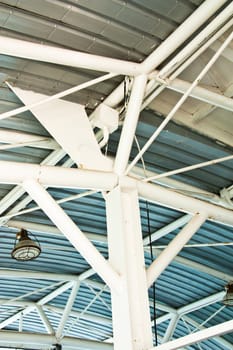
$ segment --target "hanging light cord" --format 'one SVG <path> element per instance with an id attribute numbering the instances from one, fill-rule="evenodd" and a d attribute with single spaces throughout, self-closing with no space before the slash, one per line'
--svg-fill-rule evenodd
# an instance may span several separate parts
<path id="1" fill-rule="evenodd" d="M 157 318 L 156 313 L 156 296 L 155 285 L 155 281 L 152 286 L 153 294 L 153 308 L 154 320 L 153 318 L 155 336 L 155 344 L 157 347 L 158 343 L 157 324 L 156 321 Z M 151 257 L 151 261 L 155 260 L 154 259 L 153 252 L 151 235 L 150 222 L 149 206 L 147 200 L 146 202 L 147 222 L 149 238 L 150 252 Z"/>
<path id="2" fill-rule="evenodd" d="M 156 310 L 156 298 L 155 281 L 152 286 L 153 296 L 153 311 L 154 317 L 153 321 L 154 325 L 154 329 L 155 335 L 154 334 L 155 344 L 157 347 L 158 343 L 158 337 L 157 326 L 156 319 L 157 321 Z M 149 205 L 147 201 L 146 202 L 147 221 L 149 239 L 150 253 L 151 257 L 151 261 L 153 261 L 154 260 L 152 242 L 151 235 L 150 222 Z M 143 157 L 141 157 L 141 159 L 144 175 L 146 178 L 146 166 Z M 139 151 L 140 153 L 140 146 L 137 138 L 135 134 L 134 140 Z"/>

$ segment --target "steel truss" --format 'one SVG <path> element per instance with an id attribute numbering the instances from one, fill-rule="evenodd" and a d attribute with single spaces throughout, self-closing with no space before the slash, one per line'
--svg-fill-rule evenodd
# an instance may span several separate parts
<path id="1" fill-rule="evenodd" d="M 74 152 L 71 138 L 71 149 L 67 150 L 67 138 L 62 134 L 59 143 L 63 149 L 53 139 L 36 137 L 22 133 L 0 133 L 3 142 L 10 143 L 5 148 L 25 145 L 53 149 L 52 153 L 39 165 L 0 161 L 0 183 L 17 185 L 0 203 L 1 214 L 15 203 L 25 192 L 29 195 L 2 218 L 1 224 L 17 227 L 13 220 L 7 221 L 16 213 L 23 208 L 33 199 L 56 226 L 55 234 L 62 232 L 65 236 L 87 261 L 92 268 L 81 276 L 54 275 L 47 272 L 38 276 L 31 272 L 11 271 L 11 277 L 40 278 L 65 282 L 46 296 L 34 303 L 24 300 L 0 300 L 1 304 L 14 306 L 22 308 L 0 323 L 1 329 L 18 320 L 22 331 L 23 316 L 35 309 L 47 333 L 43 335 L 1 332 L 0 343 L 6 346 L 13 339 L 16 348 L 23 343 L 24 347 L 37 346 L 44 348 L 58 342 L 69 348 L 113 349 L 111 344 L 63 337 L 63 331 L 69 317 L 80 317 L 71 309 L 81 284 L 96 271 L 110 289 L 112 300 L 114 350 L 153 350 L 152 335 L 148 294 L 148 288 L 159 276 L 176 256 L 186 243 L 207 219 L 233 226 L 232 210 L 183 194 L 154 183 L 147 183 L 135 175 L 133 167 L 188 96 L 194 97 L 225 109 L 233 111 L 232 99 L 197 86 L 200 80 L 230 42 L 233 36 L 231 32 L 222 46 L 218 47 L 212 59 L 191 85 L 176 78 L 191 60 L 196 45 L 206 46 L 206 34 L 216 37 L 216 31 L 222 33 L 228 29 L 225 22 L 230 22 L 233 11 L 232 3 L 217 16 L 215 20 L 198 35 L 159 72 L 155 69 L 227 1 L 221 0 L 215 2 L 206 0 L 189 18 L 142 63 L 129 62 L 16 40 L 0 36 L 0 53 L 9 55 L 81 68 L 86 68 L 110 73 L 103 77 L 65 92 L 43 100 L 39 103 L 35 102 L 33 92 L 27 95 L 27 105 L 22 110 L 31 110 L 34 114 L 38 105 L 45 107 L 47 102 L 56 104 L 57 98 L 119 74 L 132 76 L 133 80 L 129 102 L 115 159 L 110 162 L 103 157 L 103 164 L 111 165 L 109 170 L 105 167 L 90 169 L 69 169 L 73 163 L 70 159 L 61 167 L 54 166 L 66 155 Z M 91 241 L 98 238 L 83 233 L 46 190 L 47 186 L 103 191 L 106 202 L 108 234 L 109 262 L 100 254 Z M 187 213 L 179 223 L 171 223 L 170 227 L 153 235 L 154 240 L 170 232 L 172 228 L 184 226 L 178 235 L 149 267 L 145 269 L 143 247 L 148 243 L 148 239 L 142 240 L 138 197 Z M 231 349 L 230 344 L 219 336 L 233 330 L 233 321 L 226 322 L 175 340 L 170 340 L 180 319 L 195 324 L 188 314 L 193 311 L 219 301 L 224 295 L 220 292 L 176 310 L 164 305 L 157 304 L 157 308 L 166 312 L 157 320 L 158 324 L 170 320 L 166 331 L 160 345 L 155 349 L 177 349 L 213 337 L 220 343 Z M 129 165 L 129 158 L 140 111 L 148 102 L 147 97 L 160 85 L 160 91 L 165 88 L 173 89 L 183 94 L 180 100 L 174 107 L 145 148 L 138 154 L 133 162 Z M 63 311 L 53 307 L 48 302 L 69 288 L 73 288 Z M 109 106 L 113 107 L 123 100 L 122 83 L 104 102 Z M 60 323 L 55 331 L 46 314 L 46 309 L 55 311 L 61 314 Z M 81 317 L 98 322 L 108 322 L 110 320 L 91 315 L 85 312 Z M 14 111 L 0 115 L 0 119 L 6 118 L 23 111 L 19 109 Z M 101 284 L 87 279 L 86 282 L 97 288 L 104 288 Z M 55 123 L 48 128 L 56 135 L 60 131 Z M 206 273 L 215 273 L 207 268 Z M 183 64 L 176 70 L 178 62 Z M 19 90 L 15 89 L 15 93 L 20 95 Z"/>

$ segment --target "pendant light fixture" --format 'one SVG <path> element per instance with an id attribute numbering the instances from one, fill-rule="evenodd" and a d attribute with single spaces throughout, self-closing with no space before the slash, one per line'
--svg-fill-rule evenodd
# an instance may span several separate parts
<path id="1" fill-rule="evenodd" d="M 36 240 L 32 240 L 28 235 L 28 231 L 24 229 L 21 229 L 16 235 L 16 239 L 14 247 L 11 254 L 12 258 L 13 258 L 19 261 L 28 261 L 36 258 L 40 255 L 41 251 L 40 243 Z"/>
<path id="2" fill-rule="evenodd" d="M 230 283 L 226 285 L 225 290 L 226 288 L 226 294 L 223 300 L 223 303 L 227 306 L 233 306 L 233 282 L 230 282 Z"/>

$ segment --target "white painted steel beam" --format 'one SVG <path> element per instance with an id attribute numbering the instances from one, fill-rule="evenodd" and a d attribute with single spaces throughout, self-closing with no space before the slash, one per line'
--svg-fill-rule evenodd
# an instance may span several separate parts
<path id="1" fill-rule="evenodd" d="M 68 66 L 88 69 L 105 72 L 109 72 L 133 76 L 140 74 L 141 68 L 140 64 L 132 62 L 84 53 L 72 50 L 65 49 L 32 42 L 28 42 L 21 40 L 8 37 L 0 36 L 0 53 L 2 54 L 34 60 L 38 61 L 47 62 Z"/>
<path id="2" fill-rule="evenodd" d="M 73 286 L 74 282 L 72 281 L 65 283 L 56 289 L 40 299 L 38 302 L 37 300 L 37 304 L 41 306 L 47 303 L 58 296 L 59 295 L 63 293 Z"/>
<path id="3" fill-rule="evenodd" d="M 31 279 L 41 279 L 55 281 L 70 281 L 70 282 L 79 280 L 79 275 L 71 274 L 64 274 L 45 272 L 41 272 L 28 270 L 24 270 L 4 269 L 0 269 L 0 278 L 9 278 L 18 279 L 22 278 Z M 69 285 L 72 286 L 72 285 L 73 284 Z"/>
<path id="4" fill-rule="evenodd" d="M 26 179 L 37 179 L 42 184 L 52 187 L 75 188 L 85 189 L 108 190 L 117 185 L 117 175 L 109 172 L 93 171 L 70 168 L 55 167 L 51 166 L 22 163 L 16 162 L 0 161 L 0 182 L 8 184 L 20 184 Z"/>
<path id="5" fill-rule="evenodd" d="M 230 98 L 220 94 L 212 91 L 205 88 L 200 85 L 195 87 L 190 94 L 190 96 L 194 98 L 210 104 L 224 109 L 226 110 L 233 111 L 233 100 Z M 165 81 L 166 83 L 166 87 L 171 90 L 178 92 L 183 93 L 188 90 L 191 84 L 190 82 L 186 81 L 177 78 L 173 80 L 166 79 Z"/>
<path id="6" fill-rule="evenodd" d="M 203 330 L 188 335 L 172 341 L 166 343 L 153 348 L 150 350 L 172 350 L 179 349 L 183 346 L 188 346 L 216 336 L 225 334 L 231 332 L 233 329 L 233 320 L 229 320 L 231 321 L 224 322 L 212 327 L 207 328 Z"/>
<path id="7" fill-rule="evenodd" d="M 207 219 L 210 220 L 228 225 L 233 227 L 233 218 L 232 211 L 213 204 L 207 203 L 199 199 L 193 198 L 179 193 L 170 189 L 165 188 L 155 184 L 150 184 L 137 181 L 137 185 L 139 192 L 140 197 L 153 202 L 188 213 L 194 214 L 200 212 L 204 212 L 208 215 Z"/>
<path id="8" fill-rule="evenodd" d="M 42 320 L 42 321 L 46 323 L 46 328 L 53 333 L 53 331 L 51 325 L 49 327 L 49 322 L 47 323 L 46 317 L 42 313 L 40 307 L 41 306 L 47 303 L 56 297 L 61 294 L 72 286 L 74 282 L 72 281 L 73 282 L 68 282 L 63 285 L 59 287 L 55 290 L 51 292 L 44 297 L 37 301 L 34 305 L 32 304 L 29 305 L 24 309 L 18 312 L 12 316 L 5 319 L 4 321 L 0 322 L 0 329 L 1 329 L 14 322 L 19 319 L 21 315 L 25 315 L 31 312 L 36 309 L 38 305 L 39 307 L 38 311 Z"/>
<path id="9" fill-rule="evenodd" d="M 182 62 L 189 58 L 192 53 L 198 50 L 200 46 L 204 44 L 207 38 L 208 38 L 215 33 L 217 29 L 221 28 L 227 21 L 231 19 L 233 12 L 233 4 L 231 3 L 226 7 L 214 18 L 206 25 L 202 31 L 201 31 L 190 41 L 162 68 L 161 73 L 161 78 L 166 77 L 170 74 L 176 70 L 176 68 L 180 66 Z"/>
<path id="10" fill-rule="evenodd" d="M 25 309 L 21 310 L 13 315 L 0 322 L 0 329 L 2 329 L 6 327 L 10 324 L 11 324 L 16 321 L 21 317 L 22 317 L 35 310 L 36 306 L 27 306 Z"/>
<path id="11" fill-rule="evenodd" d="M 172 316 L 168 326 L 163 337 L 161 342 L 162 344 L 167 342 L 171 339 L 174 332 L 176 328 L 177 324 L 179 321 L 179 316 L 176 314 Z"/>
<path id="12" fill-rule="evenodd" d="M 232 350 L 232 343 L 230 343 L 222 337 L 220 336 L 215 336 L 213 339 L 221 345 L 223 345 L 227 349 Z M 206 329 L 205 327 L 201 326 L 189 316 L 186 315 L 181 318 L 186 322 L 187 322 L 195 327 L 200 329 L 202 330 Z"/>
<path id="13" fill-rule="evenodd" d="M 54 224 L 62 231 L 65 236 L 71 243 L 75 247 L 91 266 L 112 289 L 119 291 L 121 284 L 120 277 L 116 272 L 95 247 L 85 236 L 73 221 L 69 217 L 50 195 L 37 181 L 33 180 L 28 180 L 23 182 L 23 186 L 28 193 L 37 203 Z"/>
<path id="14" fill-rule="evenodd" d="M 162 323 L 168 321 L 166 320 L 171 320 L 171 318 L 176 314 L 174 313 L 168 313 L 166 314 L 165 314 L 161 316 L 156 319 L 156 324 L 158 325 Z M 154 321 L 153 319 L 151 323 L 152 327 L 154 326 Z"/>
<path id="15" fill-rule="evenodd" d="M 44 325 L 45 329 L 46 329 L 48 334 L 54 334 L 55 332 L 45 313 L 42 307 L 43 306 L 37 305 L 36 304 L 36 309 Z"/>
<path id="16" fill-rule="evenodd" d="M 148 73 L 154 69 L 168 57 L 172 53 L 202 25 L 209 18 L 227 1 L 221 0 L 214 2 L 214 4 L 212 0 L 207 0 L 202 4 L 174 31 L 172 33 L 167 39 L 163 41 L 161 45 L 150 55 L 146 58 L 142 64 L 142 70 L 147 73 Z"/>
<path id="17" fill-rule="evenodd" d="M 64 312 L 60 320 L 60 322 L 56 331 L 56 335 L 57 339 L 60 339 L 62 335 L 63 330 L 70 314 L 71 310 L 75 300 L 80 286 L 80 282 L 75 281 L 73 285 L 72 290 L 68 299 L 67 303 L 65 307 Z"/>
<path id="18" fill-rule="evenodd" d="M 109 172 L 93 171 L 74 169 L 68 169 L 57 167 L 39 165 L 14 162 L 0 161 L 0 183 L 19 184 L 23 182 L 25 178 L 31 178 L 36 179 L 43 185 L 55 187 L 90 189 L 103 190 L 111 190 L 117 185 L 118 181 L 117 175 Z M 194 214 L 198 212 L 206 212 L 208 215 L 208 219 L 228 225 L 233 226 L 233 220 L 232 211 L 203 201 L 198 199 L 181 194 L 174 190 L 165 188 L 155 184 L 144 183 L 141 181 L 137 181 L 137 187 L 139 191 L 139 196 L 153 202 L 185 212 Z"/>
<path id="19" fill-rule="evenodd" d="M 129 165 L 125 173 L 127 175 L 130 170 L 138 161 L 159 135 L 161 132 L 179 109 L 189 96 L 193 89 L 198 85 L 201 80 L 217 60 L 223 51 L 229 44 L 233 38 L 233 32 L 230 33 L 230 34 L 218 50 L 204 67 L 182 96 L 171 110 L 166 117 L 159 126 L 154 132 L 144 145 L 137 155 Z"/>
<path id="20" fill-rule="evenodd" d="M 169 244 L 159 256 L 149 267 L 147 270 L 147 283 L 149 288 L 154 281 L 155 281 L 166 268 L 173 259 L 179 252 L 192 236 L 196 233 L 202 224 L 206 221 L 207 216 L 205 213 L 201 213 L 195 215 L 189 222 L 179 233 Z"/>
<path id="21" fill-rule="evenodd" d="M 186 314 L 193 312 L 209 305 L 222 301 L 226 293 L 227 292 L 223 290 L 223 291 L 216 293 L 207 297 L 194 302 L 179 308 L 177 311 L 177 312 L 181 317 Z"/>
<path id="22" fill-rule="evenodd" d="M 143 239 L 143 243 L 145 247 L 147 245 L 151 242 L 149 241 L 153 242 L 163 237 L 173 231 L 189 222 L 192 216 L 188 214 L 187 214 L 183 216 L 174 221 L 167 225 L 157 230 L 149 236 L 148 236 Z"/>
<path id="23" fill-rule="evenodd" d="M 62 235 L 62 232 L 55 227 L 55 226 L 43 224 L 28 222 L 20 220 L 12 220 L 12 219 L 8 221 L 3 225 L 9 228 L 19 229 L 23 228 L 30 231 L 55 235 L 60 236 L 58 235 Z M 88 239 L 92 241 L 98 242 L 107 243 L 107 238 L 105 235 L 95 234 L 87 232 L 83 232 Z"/>
<path id="24" fill-rule="evenodd" d="M 130 153 L 134 138 L 136 128 L 140 112 L 141 105 L 144 95 L 147 79 L 147 75 L 141 75 L 136 77 L 133 83 L 132 90 L 127 108 L 126 114 L 122 131 L 119 143 L 115 160 L 114 168 L 114 172 L 119 175 L 123 175 L 125 171 L 129 159 Z"/>
<path id="25" fill-rule="evenodd" d="M 158 175 L 156 175 L 152 177 L 147 177 L 143 180 L 146 182 L 154 180 L 165 177 L 171 176 L 173 175 L 182 173 L 196 169 L 212 165 L 227 161 L 233 159 L 233 155 L 228 156 L 224 157 L 223 157 L 208 161 L 188 166 L 170 171 L 165 172 Z"/>
<path id="26" fill-rule="evenodd" d="M 223 206 L 224 207 L 229 208 L 229 205 L 219 196 L 213 193 L 206 191 L 194 186 L 184 183 L 181 182 L 171 178 L 164 178 L 153 181 L 159 185 L 164 186 L 167 188 L 175 189 L 177 191 L 175 192 L 183 193 L 186 195 L 204 200 L 208 202 Z M 133 177 L 139 179 L 137 180 L 142 180 L 145 176 L 144 170 L 142 168 L 135 166 L 129 174 L 130 177 Z M 150 177 L 154 176 L 159 175 L 158 173 L 150 171 L 146 171 L 147 176 L 151 176 Z"/>
<path id="27" fill-rule="evenodd" d="M 0 214 L 1 214 L 6 210 L 16 201 L 25 193 L 21 186 L 16 186 L 1 199 L 0 204 Z M 61 148 L 50 153 L 48 157 L 47 157 L 42 161 L 41 165 L 50 165 L 50 166 L 54 165 L 62 159 L 65 155 L 64 149 L 63 151 Z M 0 222 L 1 224 L 1 220 L 0 218 Z"/>
<path id="28" fill-rule="evenodd" d="M 132 76 L 140 74 L 140 72 L 149 72 L 157 66 L 173 52 L 178 47 L 201 25 L 219 8 L 224 4 L 226 0 L 220 0 L 213 5 L 212 0 L 206 0 L 191 16 L 170 35 L 168 39 L 163 42 L 142 64 L 93 55 L 71 50 L 53 47 L 31 42 L 26 42 L 21 40 L 0 36 L 0 53 L 8 55 L 58 64 L 101 71 L 107 71 Z"/>
<path id="29" fill-rule="evenodd" d="M 18 328 L 19 332 L 22 332 L 23 330 L 23 315 L 21 315 L 19 319 L 19 324 Z"/>
<path id="30" fill-rule="evenodd" d="M 58 342 L 55 335 L 42 334 L 32 333 L 28 333 L 22 332 L 22 333 L 10 331 L 0 331 L 0 345 L 7 347 L 24 348 L 39 350 L 46 350 Z M 90 350 L 88 349 L 97 350 L 113 350 L 112 344 L 102 342 L 87 340 L 71 337 L 64 337 L 60 343 L 64 349 L 85 350 Z"/>
<path id="31" fill-rule="evenodd" d="M 113 290 L 111 294 L 112 300 L 113 334 L 114 332 L 114 350 L 120 350 L 124 349 L 133 350 L 149 349 L 152 345 L 152 337 L 149 304 L 147 288 L 145 267 L 142 238 L 139 206 L 137 193 L 134 182 L 128 181 L 108 193 L 105 197 L 106 201 L 106 206 L 109 248 L 109 260 L 111 264 L 121 276 L 123 287 L 120 292 Z"/>
<path id="32" fill-rule="evenodd" d="M 12 144 L 16 144 L 20 146 L 20 144 L 30 144 L 30 148 L 31 147 L 50 149 L 55 149 L 59 148 L 59 146 L 56 141 L 49 137 L 41 136 L 24 132 L 20 131 L 16 131 L 5 129 L 1 129 L 0 132 L 0 141 L 1 143 Z"/>
<path id="33" fill-rule="evenodd" d="M 25 194 L 25 192 L 22 188 L 21 186 L 15 186 L 12 191 L 8 192 L 7 197 L 9 198 L 7 199 L 12 199 L 10 194 L 14 193 L 16 197 L 21 193 L 20 190 L 22 191 L 23 190 L 24 197 L 20 200 L 17 201 L 17 205 L 15 202 L 15 204 L 6 214 L 1 216 L 0 223 L 0 225 L 7 225 L 7 224 L 9 220 L 10 219 L 15 216 L 20 212 L 19 216 L 20 215 L 24 212 L 25 213 L 30 212 L 30 210 L 35 210 L 33 209 L 25 209 L 26 207 L 32 200 L 30 196 Z M 62 167 L 70 167 L 73 165 L 73 161 L 69 158 L 62 164 Z M 5 204 L 9 206 L 9 202 L 6 200 Z M 21 230 L 22 226 L 20 226 Z"/>
<path id="34" fill-rule="evenodd" d="M 83 83 L 77 86 L 75 86 L 64 91 L 57 93 L 54 95 L 50 96 L 46 96 L 43 98 L 21 107 L 15 109 L 10 111 L 5 112 L 0 115 L 0 120 L 3 119 L 8 118 L 32 109 L 33 108 L 37 107 L 50 102 L 57 99 L 60 99 L 70 94 L 72 94 L 86 88 L 112 78 L 113 77 L 117 75 L 115 74 L 107 74 L 102 76 Z M 17 91 L 18 89 L 12 86 L 7 82 L 7 86 L 17 95 Z M 56 144 L 55 140 L 53 142 Z"/>
<path id="35" fill-rule="evenodd" d="M 36 178 L 40 183 L 48 186 L 70 188 L 84 188 L 100 190 L 109 190 L 115 187 L 118 183 L 118 179 L 116 175 L 112 173 L 92 171 L 76 169 L 68 169 L 57 167 L 46 166 L 14 162 L 0 161 L 0 183 L 18 184 L 23 182 L 25 178 Z M 153 202 L 157 202 L 165 206 L 171 207 L 177 210 L 194 214 L 200 211 L 208 213 L 208 219 L 229 225 L 233 225 L 232 211 L 185 195 L 181 194 L 176 191 L 153 184 L 148 184 L 137 180 L 137 186 L 141 197 Z"/>
<path id="36" fill-rule="evenodd" d="M 97 324 L 111 325 L 112 323 L 112 319 L 104 316 L 94 315 L 95 314 L 85 312 L 85 314 L 83 314 L 74 310 L 70 310 L 70 316 L 76 318 L 86 320 L 92 322 L 99 323 Z M 0 298 L 0 305 L 3 304 L 7 306 L 7 305 L 20 307 L 25 308 L 28 306 L 32 306 L 36 309 L 39 305 L 35 302 L 32 302 L 28 300 L 12 300 Z M 47 310 L 52 313 L 57 314 L 62 316 L 64 312 L 64 308 L 48 304 L 44 304 L 43 306 L 43 310 Z M 171 317 L 163 316 L 165 317 L 161 319 L 160 318 L 161 322 L 163 322 Z"/>
<path id="37" fill-rule="evenodd" d="M 233 280 L 233 274 L 228 274 L 218 270 L 211 268 L 206 265 L 198 263 L 187 258 L 185 258 L 180 256 L 176 256 L 174 259 L 175 262 L 186 266 L 192 269 L 197 270 L 204 273 L 217 278 L 221 280 L 229 282 L 229 281 Z M 153 250 L 157 253 L 155 254 L 158 255 L 161 253 L 161 249 L 155 249 Z"/>

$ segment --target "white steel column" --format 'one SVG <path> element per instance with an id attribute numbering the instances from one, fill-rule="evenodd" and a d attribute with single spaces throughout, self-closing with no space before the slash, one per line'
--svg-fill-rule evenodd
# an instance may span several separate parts
<path id="1" fill-rule="evenodd" d="M 201 214 L 197 213 L 191 220 L 169 244 L 160 255 L 150 266 L 147 271 L 147 275 L 148 287 L 156 280 L 169 264 L 173 259 L 179 252 L 187 242 L 206 220 L 207 216 L 206 214 Z"/>
<path id="2" fill-rule="evenodd" d="M 135 187 L 134 181 L 129 181 L 117 187 L 106 195 L 106 201 L 107 221 L 109 245 L 109 255 L 110 263 L 122 277 L 123 289 L 117 293 L 114 289 L 111 294 L 112 298 L 112 304 L 114 343 L 114 350 L 120 350 L 124 349 L 131 350 L 148 350 L 152 345 L 152 336 L 147 286 L 144 260 L 143 247 L 137 191 Z"/>

